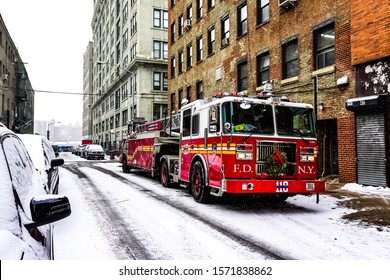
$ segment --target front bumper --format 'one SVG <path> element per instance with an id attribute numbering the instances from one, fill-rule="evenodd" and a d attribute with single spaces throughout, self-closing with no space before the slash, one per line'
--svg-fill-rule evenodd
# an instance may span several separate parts
<path id="1" fill-rule="evenodd" d="M 222 182 L 222 191 L 227 193 L 258 194 L 292 194 L 290 195 L 299 194 L 307 194 L 324 193 L 326 190 L 325 181 L 321 180 L 274 180 L 259 180 L 250 179 L 248 180 L 244 179 L 240 180 L 234 179 L 224 179 Z"/>

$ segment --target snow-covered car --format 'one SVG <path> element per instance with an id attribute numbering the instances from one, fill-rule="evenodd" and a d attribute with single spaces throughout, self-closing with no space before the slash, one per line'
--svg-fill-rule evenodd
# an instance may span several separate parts
<path id="1" fill-rule="evenodd" d="M 1 207 L 0 216 L 0 259 L 54 259 L 53 248 L 53 240 L 52 223 L 59 220 L 63 219 L 71 214 L 71 209 L 69 201 L 66 196 L 47 194 L 42 187 L 42 178 L 34 166 L 32 161 L 23 143 L 17 135 L 0 123 L 0 203 Z"/>
<path id="2" fill-rule="evenodd" d="M 19 137 L 23 142 L 33 162 L 35 167 L 45 179 L 45 188 L 47 193 L 58 194 L 59 177 L 59 173 L 58 166 L 64 165 L 64 160 L 61 158 L 57 158 L 53 148 L 49 141 L 45 136 L 32 134 L 18 134 Z"/>
<path id="3" fill-rule="evenodd" d="M 81 156 L 82 151 L 86 145 L 82 144 L 80 145 L 79 145 L 75 148 L 74 153 L 76 155 Z"/>
<path id="4" fill-rule="evenodd" d="M 103 160 L 105 157 L 105 152 L 102 146 L 97 144 L 89 144 L 84 148 L 82 157 L 86 158 L 87 159 L 99 159 Z"/>

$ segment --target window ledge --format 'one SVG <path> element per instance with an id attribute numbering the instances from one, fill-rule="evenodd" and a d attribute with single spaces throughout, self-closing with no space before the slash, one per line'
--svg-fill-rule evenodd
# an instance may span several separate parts
<path id="1" fill-rule="evenodd" d="M 333 73 L 335 72 L 335 65 L 331 65 L 333 66 L 330 66 L 316 70 L 312 72 L 312 76 L 316 76 L 317 74 L 317 76 Z"/>
<path id="2" fill-rule="evenodd" d="M 293 83 L 298 82 L 298 76 L 294 76 L 296 77 L 293 77 L 281 80 L 281 84 L 282 86 L 285 85 Z"/>

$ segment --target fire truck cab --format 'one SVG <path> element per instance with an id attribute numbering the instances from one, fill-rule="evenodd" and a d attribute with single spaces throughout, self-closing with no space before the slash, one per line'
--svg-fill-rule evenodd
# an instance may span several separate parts
<path id="1" fill-rule="evenodd" d="M 158 177 L 165 188 L 174 183 L 188 188 L 195 200 L 202 203 L 209 201 L 211 196 L 221 196 L 225 193 L 238 194 L 267 194 L 278 200 L 283 200 L 297 194 L 318 194 L 325 191 L 325 182 L 318 179 L 317 168 L 317 141 L 313 108 L 310 104 L 295 103 L 282 98 L 269 97 L 253 98 L 238 95 L 226 96 L 219 94 L 218 98 L 199 100 L 183 105 L 178 115 L 137 126 L 135 133 L 129 134 L 127 154 L 122 155 L 122 167 L 124 172 L 128 172 L 131 168 L 140 168 L 150 172 L 152 176 Z"/>

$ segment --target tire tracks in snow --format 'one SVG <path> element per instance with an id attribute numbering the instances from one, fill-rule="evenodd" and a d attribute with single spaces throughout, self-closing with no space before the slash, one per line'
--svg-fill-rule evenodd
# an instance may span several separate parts
<path id="1" fill-rule="evenodd" d="M 123 177 L 122 175 L 110 170 L 108 170 L 100 166 L 89 165 L 87 166 L 91 168 L 101 172 L 118 180 L 135 188 L 156 200 L 157 200 L 171 207 L 180 212 L 184 213 L 192 218 L 197 220 L 227 237 L 228 238 L 236 242 L 254 252 L 260 253 L 267 257 L 267 259 L 276 260 L 291 260 L 294 259 L 270 247 L 269 245 L 256 242 L 234 232 L 231 229 L 213 221 L 188 208 L 184 208 L 179 204 L 164 197 L 159 196 L 158 194 L 151 191 L 135 181 L 128 178 Z"/>
<path id="2" fill-rule="evenodd" d="M 89 187 L 89 190 L 82 188 L 81 191 L 88 194 L 85 197 L 91 202 L 101 216 L 101 218 L 97 221 L 102 224 L 102 230 L 111 244 L 115 247 L 114 253 L 117 255 L 118 259 L 151 260 L 153 258 L 148 251 L 137 238 L 128 224 L 121 216 L 121 215 L 112 205 L 110 201 L 105 194 L 101 191 L 99 189 L 86 174 L 81 171 L 77 165 L 72 163 L 62 166 L 77 176 L 82 182 L 83 187 Z"/>

